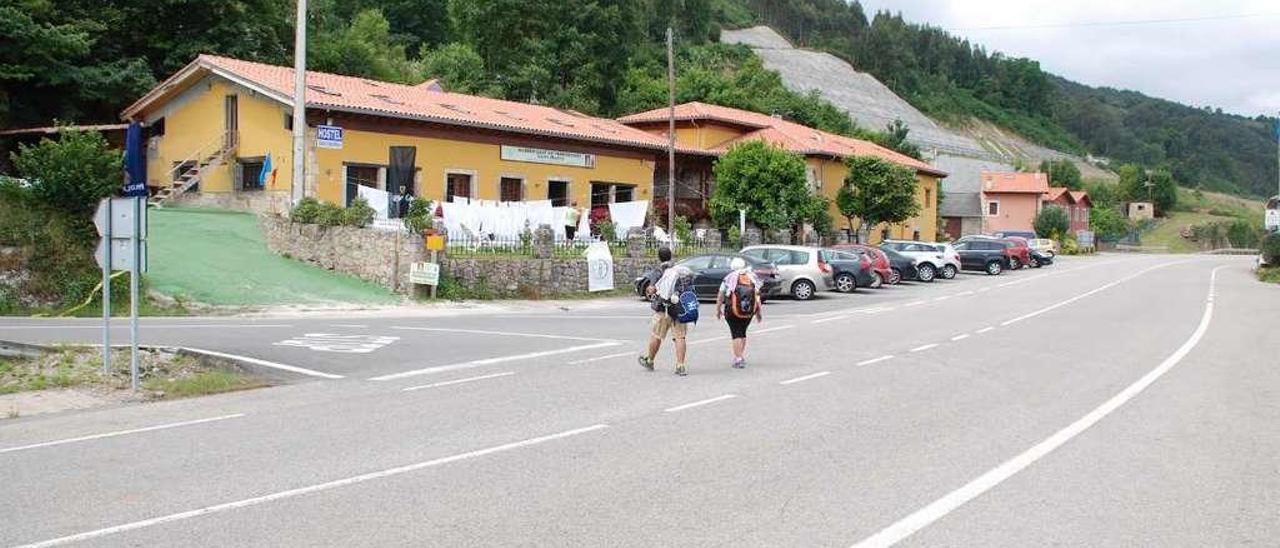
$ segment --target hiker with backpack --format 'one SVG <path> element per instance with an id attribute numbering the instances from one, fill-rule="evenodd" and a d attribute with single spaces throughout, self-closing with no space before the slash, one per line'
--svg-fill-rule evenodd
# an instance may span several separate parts
<path id="1" fill-rule="evenodd" d="M 717 319 L 724 318 L 728 325 L 731 333 L 733 358 L 732 367 L 740 369 L 745 368 L 746 331 L 753 320 L 762 321 L 762 304 L 760 296 L 761 282 L 743 258 L 735 257 L 730 264 L 732 270 L 724 279 L 717 294 L 716 308 L 717 312 Z"/>
<path id="2" fill-rule="evenodd" d="M 671 264 L 672 256 L 669 248 L 664 247 L 659 249 L 661 277 L 654 283 L 648 289 L 654 312 L 651 322 L 651 333 L 646 353 L 638 357 L 639 364 L 650 371 L 654 370 L 654 361 L 664 339 L 670 334 L 673 339 L 676 359 L 675 374 L 682 376 L 687 374 L 686 360 L 688 324 L 698 321 L 698 303 L 693 290 L 693 272 L 687 267 Z"/>

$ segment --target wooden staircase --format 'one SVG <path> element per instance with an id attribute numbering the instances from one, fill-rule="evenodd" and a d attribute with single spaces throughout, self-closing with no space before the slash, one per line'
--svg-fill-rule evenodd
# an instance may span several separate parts
<path id="1" fill-rule="evenodd" d="M 229 162 L 234 156 L 238 143 L 238 137 L 235 132 L 220 134 L 216 140 L 210 142 L 178 164 L 166 174 L 165 180 L 169 182 L 148 199 L 148 204 L 157 207 L 163 207 L 165 203 L 182 195 L 201 182 L 203 174 Z"/>

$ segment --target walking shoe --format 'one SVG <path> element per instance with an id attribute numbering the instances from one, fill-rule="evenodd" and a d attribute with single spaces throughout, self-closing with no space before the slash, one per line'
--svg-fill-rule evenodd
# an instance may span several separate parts
<path id="1" fill-rule="evenodd" d="M 642 356 L 638 356 L 638 361 L 641 366 L 646 369 L 650 371 L 654 371 L 654 362 L 652 359 Z"/>
<path id="2" fill-rule="evenodd" d="M 679 376 L 687 376 L 687 371 L 686 366 L 683 364 L 676 364 L 674 373 Z"/>
<path id="3" fill-rule="evenodd" d="M 735 358 L 732 368 L 743 369 L 747 366 L 746 365 L 745 359 L 741 358 Z"/>

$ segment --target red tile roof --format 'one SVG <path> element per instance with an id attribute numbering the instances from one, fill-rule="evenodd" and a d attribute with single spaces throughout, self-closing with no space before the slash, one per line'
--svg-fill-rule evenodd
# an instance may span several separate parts
<path id="1" fill-rule="evenodd" d="M 1006 193 L 1028 193 L 1043 194 L 1049 191 L 1047 174 L 1041 173 L 1001 172 L 984 172 L 980 176 L 983 192 Z"/>
<path id="2" fill-rule="evenodd" d="M 307 107 L 400 118 L 526 134 L 535 134 L 591 142 L 616 144 L 664 151 L 668 143 L 664 139 L 615 121 L 554 108 L 443 91 L 433 80 L 414 86 L 312 71 L 307 71 L 305 100 Z M 197 59 L 124 111 L 126 119 L 134 116 L 187 80 L 197 80 L 210 71 L 285 103 L 292 102 L 294 71 L 291 67 L 271 65 L 212 55 L 200 55 Z"/>
<path id="3" fill-rule="evenodd" d="M 1050 187 L 1046 192 L 1046 200 L 1051 201 L 1056 201 L 1065 195 L 1069 201 L 1074 201 L 1074 197 L 1069 193 L 1069 189 L 1065 187 Z"/>
<path id="4" fill-rule="evenodd" d="M 711 120 L 756 130 L 709 150 L 720 155 L 734 144 L 751 140 L 763 139 L 774 145 L 799 154 L 845 157 L 860 155 L 875 156 L 937 176 L 946 176 L 946 173 L 924 162 L 870 142 L 822 131 L 769 115 L 699 102 L 690 102 L 675 106 L 675 120 L 680 121 L 704 121 Z M 621 117 L 619 121 L 625 124 L 644 124 L 668 121 L 669 112 L 666 107 Z"/>
<path id="5" fill-rule="evenodd" d="M 1070 194 L 1076 203 L 1082 203 L 1088 201 L 1090 208 L 1092 205 L 1091 199 L 1086 191 L 1070 191 Z"/>

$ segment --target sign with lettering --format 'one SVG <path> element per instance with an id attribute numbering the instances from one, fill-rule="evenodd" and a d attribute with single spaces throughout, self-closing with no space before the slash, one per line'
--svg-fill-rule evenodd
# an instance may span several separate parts
<path id="1" fill-rule="evenodd" d="M 331 149 L 343 149 L 343 128 L 338 126 L 318 125 L 316 128 L 316 137 L 317 147 Z"/>
<path id="2" fill-rule="evenodd" d="M 563 151 L 506 145 L 501 145 L 500 150 L 502 160 L 559 165 L 586 168 L 594 168 L 595 156 L 591 154 Z"/>
<path id="3" fill-rule="evenodd" d="M 416 262 L 411 264 L 409 279 L 411 283 L 415 284 L 432 285 L 439 285 L 440 266 L 438 263 L 422 262 Z"/>
<path id="4" fill-rule="evenodd" d="M 1264 224 L 1267 230 L 1274 232 L 1280 230 L 1280 209 L 1267 209 L 1265 215 Z"/>

